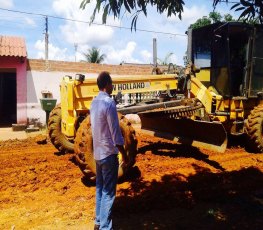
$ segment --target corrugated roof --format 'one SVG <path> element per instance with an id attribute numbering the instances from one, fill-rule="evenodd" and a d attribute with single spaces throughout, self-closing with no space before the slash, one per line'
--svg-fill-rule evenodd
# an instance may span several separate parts
<path id="1" fill-rule="evenodd" d="M 1 36 L 0 34 L 0 56 L 10 56 L 21 57 L 25 57 L 27 56 L 26 47 L 25 41 L 23 37 L 7 36 Z"/>

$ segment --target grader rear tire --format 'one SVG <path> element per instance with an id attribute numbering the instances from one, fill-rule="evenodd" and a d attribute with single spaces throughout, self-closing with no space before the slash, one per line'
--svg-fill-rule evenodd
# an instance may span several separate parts
<path id="1" fill-rule="evenodd" d="M 74 144 L 75 158 L 77 164 L 85 176 L 86 177 L 91 180 L 95 180 L 96 176 L 96 165 L 95 161 L 93 157 L 93 149 L 92 136 L 90 120 L 90 116 L 87 116 L 80 126 L 77 132 Z M 127 166 L 124 168 L 122 164 L 121 154 L 118 155 L 119 159 L 119 167 L 118 176 L 119 178 L 123 176 L 131 169 L 135 162 L 135 158 L 137 153 L 137 140 L 135 136 L 135 132 L 129 121 L 122 115 L 118 114 L 119 118 L 120 126 L 123 137 L 125 142 L 124 147 L 127 153 L 128 161 Z"/>
<path id="2" fill-rule="evenodd" d="M 248 117 L 246 124 L 246 128 L 248 137 L 248 149 L 254 152 L 263 152 L 263 138 L 262 134 L 263 120 L 263 105 L 259 105 L 253 109 Z"/>
<path id="3" fill-rule="evenodd" d="M 48 124 L 48 133 L 51 141 L 54 146 L 62 153 L 74 152 L 74 144 L 67 139 L 65 135 L 61 132 L 61 106 L 59 103 L 51 112 L 49 117 Z"/>

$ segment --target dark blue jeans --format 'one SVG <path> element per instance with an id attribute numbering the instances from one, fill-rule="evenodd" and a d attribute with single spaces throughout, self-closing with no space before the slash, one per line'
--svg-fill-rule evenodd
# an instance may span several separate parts
<path id="1" fill-rule="evenodd" d="M 116 194 L 116 189 L 118 177 L 118 168 L 119 164 L 118 161 L 117 154 L 112 154 L 104 159 L 96 161 L 96 213 L 95 224 L 100 225 L 100 230 L 112 230 L 112 220 L 111 216 L 112 208 Z"/>

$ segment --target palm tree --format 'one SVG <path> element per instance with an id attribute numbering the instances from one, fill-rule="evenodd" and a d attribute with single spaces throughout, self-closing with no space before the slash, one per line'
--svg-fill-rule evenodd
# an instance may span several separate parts
<path id="1" fill-rule="evenodd" d="M 173 54 L 171 51 L 170 53 L 169 53 L 165 56 L 164 60 L 162 60 L 158 58 L 157 57 L 158 61 L 158 64 L 163 65 L 168 65 L 171 57 Z"/>
<path id="2" fill-rule="evenodd" d="M 91 63 L 99 63 L 103 62 L 106 56 L 105 54 L 100 54 L 100 49 L 96 48 L 97 47 L 93 47 L 89 49 L 88 49 L 86 53 L 83 52 L 83 56 L 84 55 L 86 60 L 84 61 Z"/>

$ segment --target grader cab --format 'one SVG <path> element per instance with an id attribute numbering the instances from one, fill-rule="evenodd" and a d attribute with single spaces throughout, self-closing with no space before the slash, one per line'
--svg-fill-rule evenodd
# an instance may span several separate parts
<path id="1" fill-rule="evenodd" d="M 195 30 L 189 31 L 189 40 L 188 57 L 192 60 L 194 64 L 200 67 L 200 72 L 195 75 L 200 79 L 212 94 L 223 96 L 218 105 L 213 105 L 209 116 L 210 120 L 219 121 L 223 124 L 228 134 L 235 135 L 240 135 L 247 134 L 249 149 L 258 153 L 263 151 L 262 127 L 263 107 L 262 103 L 263 89 L 263 27 L 259 25 L 253 25 L 235 22 L 229 23 L 218 23 L 203 27 Z"/>
<path id="2" fill-rule="evenodd" d="M 120 163 L 119 176 L 124 175 L 134 164 L 137 151 L 137 142 L 135 132 L 129 121 L 123 115 L 136 112 L 141 118 L 141 130 L 151 135 L 157 136 L 199 147 L 207 148 L 223 153 L 227 147 L 227 135 L 247 135 L 250 148 L 257 152 L 263 152 L 262 126 L 263 122 L 263 107 L 262 103 L 263 87 L 263 27 L 249 25 L 241 23 L 219 23 L 188 31 L 188 58 L 191 62 L 185 68 L 179 67 L 169 69 L 166 74 L 154 75 L 112 76 L 114 85 L 113 96 L 118 103 L 120 124 L 125 141 L 125 147 L 129 161 L 125 169 Z M 92 99 L 97 95 L 98 91 L 95 78 L 86 77 L 82 75 L 76 75 L 75 79 L 66 75 L 61 82 L 61 103 L 51 112 L 48 124 L 49 134 L 51 141 L 60 152 L 75 152 L 75 159 L 83 173 L 93 179 L 95 178 L 95 162 L 93 158 L 92 137 L 89 116 L 89 110 Z"/>

